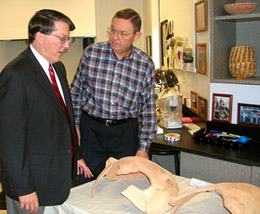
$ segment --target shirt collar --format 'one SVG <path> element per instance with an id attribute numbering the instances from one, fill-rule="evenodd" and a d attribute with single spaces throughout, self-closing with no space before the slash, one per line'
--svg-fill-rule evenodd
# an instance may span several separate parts
<path id="1" fill-rule="evenodd" d="M 129 59 L 133 59 L 135 51 L 134 47 L 135 46 L 131 45 L 131 51 L 129 55 L 124 57 L 122 60 Z M 114 56 L 117 60 L 117 57 L 110 45 L 110 42 L 108 42 L 109 51 L 112 53 L 113 53 Z"/>
<path id="2" fill-rule="evenodd" d="M 30 44 L 30 48 L 32 52 L 40 64 L 44 70 L 48 70 L 49 64 L 49 63 L 40 53 L 36 51 L 32 45 L 33 44 Z"/>

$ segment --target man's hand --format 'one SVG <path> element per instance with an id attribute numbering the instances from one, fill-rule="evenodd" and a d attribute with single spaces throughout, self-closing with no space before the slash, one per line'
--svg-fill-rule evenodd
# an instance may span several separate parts
<path id="1" fill-rule="evenodd" d="M 77 175 L 82 174 L 84 173 L 84 177 L 86 178 L 90 178 L 94 176 L 93 175 L 91 171 L 87 166 L 84 160 L 82 159 L 81 159 L 77 161 Z"/>
<path id="2" fill-rule="evenodd" d="M 25 210 L 30 212 L 31 213 L 37 213 L 39 207 L 38 198 L 36 192 L 33 192 L 33 193 L 26 195 L 17 197 L 19 198 L 20 205 L 20 209 L 22 210 L 25 209 Z"/>
<path id="3" fill-rule="evenodd" d="M 142 151 L 138 150 L 140 151 L 137 151 L 136 156 L 141 157 L 142 157 L 149 160 L 149 158 L 147 152 Z"/>

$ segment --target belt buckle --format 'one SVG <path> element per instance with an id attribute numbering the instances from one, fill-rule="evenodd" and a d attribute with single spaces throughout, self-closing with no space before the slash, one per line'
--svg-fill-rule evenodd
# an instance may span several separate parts
<path id="1" fill-rule="evenodd" d="M 106 120 L 105 125 L 108 127 L 111 123 L 112 125 L 112 120 Z"/>

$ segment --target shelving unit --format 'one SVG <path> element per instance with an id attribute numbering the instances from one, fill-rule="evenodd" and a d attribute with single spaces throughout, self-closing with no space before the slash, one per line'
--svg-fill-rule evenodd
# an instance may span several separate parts
<path id="1" fill-rule="evenodd" d="M 215 17 L 215 21 L 232 21 L 236 22 L 249 21 L 260 21 L 260 13 L 254 13 L 252 14 L 237 15 L 233 15 L 219 16 Z"/>
<path id="2" fill-rule="evenodd" d="M 211 49 L 212 49 L 210 57 L 211 57 L 211 77 L 210 81 L 214 83 L 226 83 L 239 84 L 260 85 L 260 41 L 259 37 L 260 33 L 260 4 L 254 12 L 250 14 L 236 15 L 230 15 L 224 10 L 223 5 L 230 3 L 234 3 L 236 1 L 224 0 L 211 0 L 210 9 L 210 18 L 211 38 L 212 44 Z M 249 45 L 253 47 L 256 55 L 256 62 L 257 70 L 255 76 L 250 78 L 246 78 L 242 80 L 238 80 L 231 75 L 229 71 L 229 57 L 231 48 L 240 45 Z"/>

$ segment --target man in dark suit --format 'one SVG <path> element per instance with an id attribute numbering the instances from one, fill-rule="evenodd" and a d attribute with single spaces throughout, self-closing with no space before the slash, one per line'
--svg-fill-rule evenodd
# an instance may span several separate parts
<path id="1" fill-rule="evenodd" d="M 56 205 L 61 204 L 66 200 L 69 194 L 71 185 L 71 177 L 76 181 L 76 171 L 88 177 L 92 176 L 90 171 L 80 156 L 74 122 L 71 98 L 64 66 L 59 60 L 65 49 L 69 48 L 69 41 L 70 31 L 74 30 L 75 26 L 69 18 L 60 12 L 53 10 L 39 10 L 31 19 L 29 23 L 29 38 L 30 46 L 22 53 L 5 67 L 0 75 L 0 153 L 2 161 L 2 173 L 1 177 L 3 190 L 6 195 L 7 207 L 8 213 L 43 213 L 44 206 Z"/>

